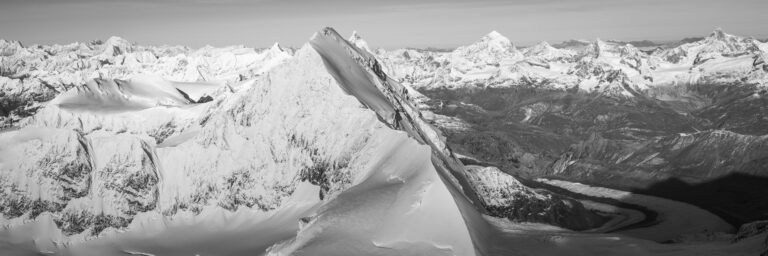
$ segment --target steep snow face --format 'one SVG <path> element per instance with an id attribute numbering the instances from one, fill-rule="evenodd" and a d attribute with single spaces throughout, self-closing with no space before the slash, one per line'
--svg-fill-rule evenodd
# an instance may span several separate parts
<path id="1" fill-rule="evenodd" d="M 394 123 L 397 117 L 394 108 L 379 88 L 371 82 L 373 74 L 365 71 L 363 66 L 356 63 L 350 63 L 346 60 L 352 55 L 357 57 L 357 61 L 374 65 L 378 65 L 376 59 L 371 55 L 366 52 L 349 53 L 344 51 L 357 51 L 360 49 L 351 47 L 342 48 L 335 46 L 341 44 L 346 44 L 346 41 L 332 34 L 337 32 L 331 30 L 323 30 L 329 34 L 323 35 L 332 40 L 311 40 L 313 46 L 323 57 L 324 62 L 329 64 L 329 71 L 339 82 L 344 91 L 356 97 L 362 103 L 376 112 L 380 118 L 384 119 L 386 123 Z"/>
<path id="2" fill-rule="evenodd" d="M 47 128 L 29 128 L 2 134 L 3 147 L 0 162 L 1 179 L 3 199 L 1 203 L 3 226 L 17 226 L 29 221 L 36 220 L 43 214 L 50 217 L 64 235 L 83 238 L 97 235 L 109 228 L 121 228 L 127 226 L 136 214 L 154 209 L 156 205 L 158 176 L 153 149 L 148 143 L 133 136 L 121 135 L 113 137 L 103 137 L 89 138 L 71 130 Z"/>
<path id="3" fill-rule="evenodd" d="M 449 191 L 438 176 L 430 160 L 430 148 L 416 143 L 403 133 L 388 131 L 377 138 L 383 146 L 379 160 L 369 163 L 363 170 L 368 173 L 363 181 L 343 192 L 333 200 L 324 205 L 306 220 L 295 237 L 270 248 L 266 255 L 476 255 L 475 249 L 460 212 Z"/>
<path id="4" fill-rule="evenodd" d="M 109 38 L 101 45 L 102 51 L 100 55 L 105 58 L 113 57 L 124 54 L 133 52 L 135 48 L 133 44 L 126 40 L 119 37 L 113 36 Z"/>
<path id="5" fill-rule="evenodd" d="M 127 226 L 136 214 L 154 209 L 157 201 L 158 168 L 152 146 L 153 142 L 149 143 L 134 136 L 126 135 L 87 137 L 78 132 L 67 129 L 45 128 L 27 128 L 3 133 L 1 139 L 3 143 L 0 165 L 3 200 L 1 204 L 3 224 L 15 226 L 36 219 L 44 213 L 50 216 L 64 235 L 75 237 L 88 237 L 97 235 L 107 228 L 119 228 Z"/>
<path id="6" fill-rule="evenodd" d="M 137 214 L 154 210 L 157 206 L 159 177 L 158 172 L 159 168 L 152 144 L 132 135 L 89 136 L 93 150 L 92 157 L 95 161 L 95 167 L 91 174 L 90 188 L 86 196 L 69 202 L 63 210 L 55 215 L 58 219 L 53 219 L 65 235 L 81 237 L 88 237 L 97 235 L 108 229 L 121 229 L 128 226 Z"/>
<path id="7" fill-rule="evenodd" d="M 96 167 L 92 157 L 92 149 L 88 140 L 79 133 L 71 130 L 44 128 L 33 128 L 6 132 L 0 134 L 0 185 L 0 210 L 4 225 L 19 223 L 37 218 L 42 212 L 61 212 L 71 201 L 87 196 L 91 188 L 92 181 L 91 174 Z"/>
<path id="8" fill-rule="evenodd" d="M 479 41 L 467 46 L 456 49 L 453 53 L 456 55 L 473 55 L 479 53 L 488 55 L 484 56 L 477 56 L 480 57 L 493 57 L 491 58 L 481 58 L 484 60 L 495 59 L 499 61 L 506 55 L 518 53 L 515 47 L 508 38 L 495 31 L 493 31 L 482 37 Z M 491 56 L 490 53 L 498 53 L 503 55 L 501 56 Z"/>

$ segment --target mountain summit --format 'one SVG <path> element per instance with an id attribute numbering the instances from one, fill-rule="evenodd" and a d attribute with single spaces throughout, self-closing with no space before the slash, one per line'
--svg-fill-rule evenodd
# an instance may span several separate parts
<path id="1" fill-rule="evenodd" d="M 369 47 L 367 42 L 359 35 L 357 31 L 353 31 L 351 35 L 348 40 L 351 43 L 360 49 L 368 51 L 369 53 L 373 53 L 373 52 Z"/>

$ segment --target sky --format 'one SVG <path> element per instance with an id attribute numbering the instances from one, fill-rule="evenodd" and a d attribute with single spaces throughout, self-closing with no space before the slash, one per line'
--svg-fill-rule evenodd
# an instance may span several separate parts
<path id="1" fill-rule="evenodd" d="M 326 26 L 332 26 L 343 35 L 350 35 L 354 29 L 373 47 L 393 48 L 410 47 L 427 47 L 450 48 L 471 43 L 494 29 L 519 45 L 529 45 L 541 41 L 556 42 L 571 39 L 657 40 L 678 40 L 686 37 L 705 36 L 719 26 L 729 33 L 760 38 L 768 37 L 768 0 L 513 0 L 482 0 L 470 1 L 448 0 L 330 0 L 326 1 L 300 0 L 87 0 L 0 0 L 0 39 L 18 40 L 25 44 L 60 44 L 119 36 L 140 44 L 157 45 L 167 44 L 197 47 L 205 46 L 245 45 L 251 47 L 267 47 L 277 42 L 287 46 L 301 46 L 317 31 Z"/>

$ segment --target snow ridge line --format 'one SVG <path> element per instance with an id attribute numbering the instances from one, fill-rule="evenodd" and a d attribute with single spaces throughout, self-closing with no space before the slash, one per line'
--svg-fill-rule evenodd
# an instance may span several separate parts
<path id="1" fill-rule="evenodd" d="M 449 180 L 456 187 L 463 191 L 465 196 L 483 213 L 485 209 L 481 205 L 478 197 L 464 177 L 464 167 L 445 142 L 445 138 L 440 131 L 430 125 L 421 118 L 421 113 L 409 99 L 406 88 L 390 78 L 382 71 L 376 58 L 360 50 L 345 40 L 332 28 L 326 27 L 313 37 L 310 42 L 313 48 L 321 55 L 328 70 L 337 80 L 345 92 L 354 96 L 362 103 L 376 112 L 380 120 L 392 129 L 404 131 L 420 143 L 431 147 L 433 151 L 433 164 L 440 169 L 445 169 L 450 175 Z M 360 71 L 366 71 L 365 80 L 359 79 L 354 81 L 350 81 L 349 76 L 360 76 L 360 74 L 354 74 L 356 67 L 349 67 L 349 61 L 355 61 Z M 364 90 L 374 88 L 379 93 L 370 93 Z M 346 53 L 343 58 L 340 53 Z M 351 85 L 349 82 L 358 82 Z M 341 66 L 348 69 L 337 68 Z M 386 105 L 381 105 L 382 100 Z"/>
<path id="2" fill-rule="evenodd" d="M 479 195 L 472 188 L 463 165 L 455 156 L 446 143 L 442 133 L 422 119 L 421 113 L 409 99 L 406 88 L 387 76 L 380 67 L 375 57 L 360 50 L 345 40 L 333 28 L 327 27 L 312 37 L 310 44 L 321 56 L 326 67 L 345 92 L 357 98 L 362 104 L 375 112 L 379 120 L 392 129 L 402 131 L 418 142 L 431 148 L 431 161 L 438 175 L 451 194 L 460 211 L 468 230 L 477 255 L 489 255 L 494 246 L 485 238 L 493 236 L 488 233 L 492 228 L 480 215 L 489 213 L 483 206 Z"/>

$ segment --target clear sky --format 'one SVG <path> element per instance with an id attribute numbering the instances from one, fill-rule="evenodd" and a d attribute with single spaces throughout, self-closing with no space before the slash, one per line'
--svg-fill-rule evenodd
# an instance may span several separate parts
<path id="1" fill-rule="evenodd" d="M 722 27 L 728 33 L 768 38 L 768 0 L 515 0 L 479 0 L 475 1 L 441 0 L 414 1 L 410 0 L 337 0 L 323 1 L 301 0 L 103 0 L 0 0 L 0 38 L 21 41 L 26 44 L 39 43 L 65 43 L 107 38 L 116 35 L 141 44 L 176 44 L 198 47 L 208 44 L 218 46 L 241 44 L 252 47 L 266 47 L 275 42 L 291 46 L 301 46 L 316 31 L 325 26 L 332 26 L 345 36 L 356 29 L 372 47 L 453 47 L 470 43 L 493 30 L 497 30 L 517 44 L 525 45 L 544 40 L 554 42 L 570 39 L 673 40 L 693 36 L 705 36 L 717 27 Z"/>

